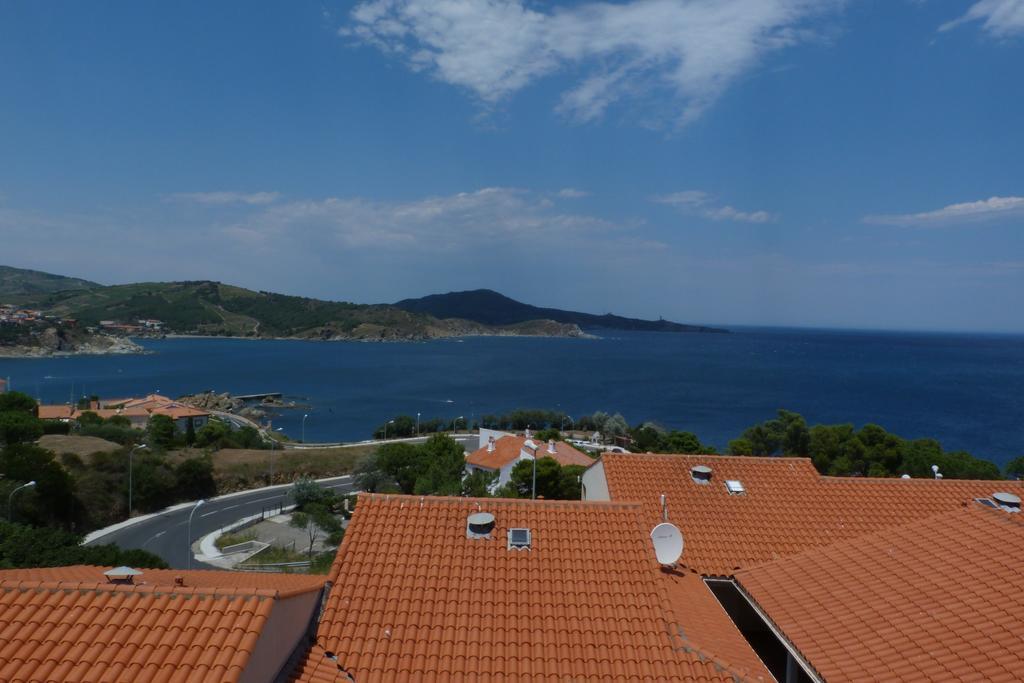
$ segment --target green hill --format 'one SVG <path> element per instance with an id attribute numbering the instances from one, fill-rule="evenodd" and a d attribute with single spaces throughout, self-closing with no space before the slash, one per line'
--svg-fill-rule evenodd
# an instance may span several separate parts
<path id="1" fill-rule="evenodd" d="M 441 318 L 461 318 L 491 325 L 508 325 L 528 320 L 545 319 L 576 325 L 585 329 L 607 329 L 679 332 L 728 332 L 723 329 L 677 323 L 665 320 L 644 320 L 624 317 L 611 314 L 598 315 L 550 308 L 537 307 L 517 301 L 492 290 L 480 289 L 469 291 L 453 292 L 400 301 L 394 305 L 408 311 L 428 314 Z"/>
<path id="2" fill-rule="evenodd" d="M 16 268 L 0 265 L 0 303 L 21 304 L 35 300 L 41 296 L 64 290 L 79 290 L 95 288 L 101 285 L 81 279 L 51 274 L 33 270 Z"/>
<path id="3" fill-rule="evenodd" d="M 67 279 L 73 282 L 85 283 L 77 288 L 45 292 L 33 291 L 27 286 L 13 285 L 10 296 L 19 295 L 19 302 L 58 316 L 77 319 L 81 326 L 94 326 L 103 320 L 131 322 L 141 319 L 163 320 L 165 333 L 266 338 L 280 337 L 314 339 L 390 340 L 417 340 L 472 335 L 583 336 L 578 327 L 545 320 L 534 320 L 512 325 L 488 325 L 461 319 L 439 319 L 428 314 L 411 312 L 387 305 L 371 305 L 329 301 L 245 289 L 212 281 L 146 283 L 106 286 Z M 12 283 L 29 283 L 30 277 L 11 278 Z M 58 276 L 49 276 L 56 282 L 64 280 Z"/>

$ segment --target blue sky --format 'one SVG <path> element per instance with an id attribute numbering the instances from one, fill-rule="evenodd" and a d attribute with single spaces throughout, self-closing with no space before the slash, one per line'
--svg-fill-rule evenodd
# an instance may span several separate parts
<path id="1" fill-rule="evenodd" d="M 358 3 L 6 2 L 0 9 L 0 262 L 109 282 L 210 278 L 265 290 L 374 303 L 450 290 L 489 287 L 530 303 L 706 323 L 1024 332 L 1024 0 L 818 0 L 634 0 L 554 3 L 513 0 L 376 0 Z"/>

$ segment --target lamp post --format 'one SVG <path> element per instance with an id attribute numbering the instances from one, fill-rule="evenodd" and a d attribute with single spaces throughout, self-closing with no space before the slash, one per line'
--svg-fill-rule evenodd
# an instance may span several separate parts
<path id="1" fill-rule="evenodd" d="M 419 434 L 420 424 L 420 419 L 421 413 L 417 411 L 416 428 L 416 436 L 420 435 Z"/>
<path id="2" fill-rule="evenodd" d="M 464 416 L 458 416 L 453 422 L 453 427 L 455 432 L 458 433 L 458 429 L 457 424 L 459 420 L 463 420 L 465 423 L 465 419 Z"/>
<path id="3" fill-rule="evenodd" d="M 17 487 L 13 490 L 9 496 L 8 513 L 8 521 L 13 521 L 13 516 L 12 518 L 13 510 L 12 506 L 13 502 L 13 498 L 15 494 L 22 489 L 35 486 L 36 482 L 33 480 L 22 485 Z"/>
<path id="4" fill-rule="evenodd" d="M 386 441 L 387 439 L 387 428 L 389 424 L 393 424 L 394 420 L 393 419 L 388 421 L 384 424 L 384 429 L 383 440 Z"/>
<path id="5" fill-rule="evenodd" d="M 133 493 L 133 456 L 135 451 L 139 449 L 146 449 L 148 448 L 146 444 L 139 444 L 131 449 L 129 455 L 129 479 L 128 502 L 127 518 L 130 519 L 132 511 Z"/>
<path id="6" fill-rule="evenodd" d="M 191 561 L 192 557 L 191 544 L 191 529 L 192 517 L 197 509 L 204 504 L 205 500 L 199 499 L 193 507 L 190 513 L 188 521 L 186 551 L 187 549 L 187 569 L 191 569 Z"/>
<path id="7" fill-rule="evenodd" d="M 304 413 L 302 421 L 302 443 L 305 444 L 305 429 L 306 419 L 307 419 L 309 415 Z"/>

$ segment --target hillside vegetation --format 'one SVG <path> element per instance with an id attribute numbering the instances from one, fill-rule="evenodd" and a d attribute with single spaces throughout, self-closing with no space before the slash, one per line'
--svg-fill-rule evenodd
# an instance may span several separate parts
<path id="1" fill-rule="evenodd" d="M 144 283 L 71 289 L 25 296 L 32 305 L 62 317 L 77 319 L 81 326 L 93 326 L 104 320 L 131 321 L 150 318 L 163 321 L 165 333 L 271 338 L 378 340 L 418 340 L 473 335 L 559 336 L 583 336 L 577 326 L 548 320 L 533 320 L 510 325 L 489 325 L 469 320 L 439 319 L 428 314 L 411 312 L 387 305 L 371 305 L 329 301 L 251 290 L 212 281 L 189 281 L 165 283 Z"/>
<path id="2" fill-rule="evenodd" d="M 722 329 L 677 323 L 665 320 L 644 320 L 619 316 L 611 314 L 598 315 L 552 308 L 542 308 L 520 302 L 489 289 L 475 290 L 432 295 L 416 299 L 407 299 L 397 302 L 395 306 L 407 311 L 427 314 L 441 318 L 460 318 L 490 325 L 509 325 L 529 320 L 544 319 L 576 325 L 585 329 L 610 329 L 648 331 L 687 332 L 727 332 Z"/>
<path id="3" fill-rule="evenodd" d="M 93 288 L 101 286 L 85 280 L 46 273 L 33 270 L 21 269 L 0 265 L 0 303 L 22 304 L 47 294 L 65 290 L 80 290 Z"/>

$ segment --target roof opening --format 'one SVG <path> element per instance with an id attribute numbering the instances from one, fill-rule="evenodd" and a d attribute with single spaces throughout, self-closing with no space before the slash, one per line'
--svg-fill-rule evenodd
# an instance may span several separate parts
<path id="1" fill-rule="evenodd" d="M 710 482 L 712 477 L 712 470 L 709 466 L 701 465 L 697 465 L 691 468 L 691 475 L 694 481 L 699 484 L 706 484 Z"/>
<path id="2" fill-rule="evenodd" d="M 468 516 L 466 532 L 467 538 L 474 539 L 485 539 L 490 538 L 490 534 L 495 525 L 495 518 L 493 514 L 484 512 L 477 512 Z"/>
<path id="3" fill-rule="evenodd" d="M 1021 497 L 1015 494 L 1007 492 L 996 492 L 992 494 L 992 498 L 998 503 L 1000 507 L 1009 511 L 1020 511 L 1021 507 Z"/>
<path id="4" fill-rule="evenodd" d="M 508 530 L 508 549 L 531 549 L 532 543 L 532 535 L 530 529 L 526 528 L 512 528 Z"/>
<path id="5" fill-rule="evenodd" d="M 728 491 L 731 495 L 742 495 L 746 493 L 746 491 L 741 481 L 737 480 L 726 480 L 725 484 Z"/>

